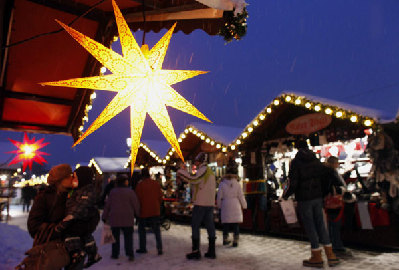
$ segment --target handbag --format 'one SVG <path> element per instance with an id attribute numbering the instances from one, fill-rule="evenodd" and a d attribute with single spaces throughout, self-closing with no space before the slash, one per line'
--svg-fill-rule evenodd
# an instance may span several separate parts
<path id="1" fill-rule="evenodd" d="M 25 252 L 26 256 L 20 264 L 15 267 L 16 270 L 59 270 L 70 263 L 70 257 L 62 240 L 55 240 L 49 241 L 54 232 L 55 225 L 53 223 L 52 225 L 48 225 L 35 235 L 34 243 L 32 248 Z"/>
<path id="2" fill-rule="evenodd" d="M 333 192 L 327 195 L 324 199 L 324 208 L 327 209 L 339 209 L 343 207 L 343 199 L 341 194 L 338 194 L 337 195 L 335 186 L 332 186 L 332 188 Z"/>
<path id="3" fill-rule="evenodd" d="M 110 244 L 115 243 L 115 239 L 112 233 L 112 231 L 110 225 L 104 223 L 101 236 L 101 245 Z"/>

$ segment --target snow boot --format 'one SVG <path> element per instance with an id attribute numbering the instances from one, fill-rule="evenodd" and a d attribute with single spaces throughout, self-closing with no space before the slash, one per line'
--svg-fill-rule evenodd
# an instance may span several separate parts
<path id="1" fill-rule="evenodd" d="M 215 249 L 215 245 L 216 237 L 209 237 L 208 240 L 209 238 L 209 243 L 208 252 L 203 255 L 206 257 L 212 259 L 216 259 Z"/>
<path id="2" fill-rule="evenodd" d="M 223 245 L 228 245 L 232 242 L 229 240 L 228 239 L 228 235 L 223 235 Z"/>
<path id="3" fill-rule="evenodd" d="M 312 267 L 321 268 L 323 267 L 322 252 L 321 248 L 317 248 L 319 249 L 311 249 L 311 258 L 307 260 L 303 260 L 303 266 L 308 267 Z"/>
<path id="4" fill-rule="evenodd" d="M 239 235 L 234 235 L 232 247 L 238 247 L 238 245 Z"/>
<path id="5" fill-rule="evenodd" d="M 332 245 L 325 245 L 324 247 L 325 253 L 327 257 L 328 261 L 328 265 L 331 267 L 338 265 L 340 262 L 340 261 L 335 255 L 332 249 Z"/>
<path id="6" fill-rule="evenodd" d="M 186 258 L 190 260 L 197 260 L 201 259 L 201 254 L 199 248 L 200 240 L 198 239 L 194 239 L 193 237 L 192 242 L 192 252 L 187 254 L 186 253 Z"/>

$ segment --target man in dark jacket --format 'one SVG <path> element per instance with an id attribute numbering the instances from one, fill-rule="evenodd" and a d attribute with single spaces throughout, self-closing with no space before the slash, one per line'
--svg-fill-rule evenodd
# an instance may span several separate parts
<path id="1" fill-rule="evenodd" d="M 138 183 L 136 187 L 136 192 L 138 199 L 140 203 L 140 216 L 138 226 L 140 248 L 135 251 L 138 253 L 147 253 L 146 244 L 146 232 L 145 227 L 148 223 L 152 227 L 156 240 L 156 244 L 158 252 L 158 256 L 163 254 L 162 245 L 162 241 L 160 229 L 160 207 L 163 200 L 163 195 L 160 184 L 155 180 L 151 179 L 148 168 L 143 168 L 141 174 L 143 180 Z"/>
<path id="2" fill-rule="evenodd" d="M 299 140 L 296 145 L 298 152 L 292 161 L 289 172 L 289 181 L 288 186 L 283 195 L 283 199 L 287 199 L 290 195 L 295 194 L 295 198 L 298 203 L 298 213 L 301 218 L 303 225 L 311 244 L 311 259 L 302 261 L 304 266 L 313 267 L 323 267 L 323 262 L 319 242 L 324 246 L 325 252 L 327 256 L 329 266 L 337 265 L 339 262 L 332 250 L 331 242 L 324 223 L 323 214 L 323 200 L 325 187 L 322 185 L 329 184 L 331 177 L 334 173 L 332 169 L 327 167 L 320 162 L 312 151 L 308 149 L 307 141 Z"/>

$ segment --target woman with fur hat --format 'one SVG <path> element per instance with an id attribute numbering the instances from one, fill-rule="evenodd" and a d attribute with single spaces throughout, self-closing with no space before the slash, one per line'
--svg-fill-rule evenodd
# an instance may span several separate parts
<path id="1" fill-rule="evenodd" d="M 243 194 L 242 188 L 240 184 L 238 183 L 239 179 L 237 175 L 237 166 L 234 160 L 230 159 L 226 169 L 226 173 L 223 178 L 221 184 L 220 182 L 219 189 L 217 195 L 217 205 L 221 210 L 221 219 L 223 226 L 223 245 L 227 245 L 231 242 L 228 239 L 229 234 L 229 230 L 232 229 L 234 234 L 233 243 L 232 247 L 237 247 L 239 238 L 239 223 L 243 223 L 243 218 L 242 209 L 247 209 L 247 203 Z"/>

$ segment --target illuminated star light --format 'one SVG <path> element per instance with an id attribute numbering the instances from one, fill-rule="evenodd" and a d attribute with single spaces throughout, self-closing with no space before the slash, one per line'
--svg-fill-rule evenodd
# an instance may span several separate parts
<path id="1" fill-rule="evenodd" d="M 7 153 L 13 153 L 17 155 L 13 159 L 8 165 L 16 164 L 23 161 L 23 172 L 28 165 L 30 170 L 32 169 L 32 161 L 36 162 L 41 165 L 48 162 L 41 155 L 49 155 L 48 153 L 37 151 L 49 144 L 49 142 L 43 143 L 44 137 L 36 142 L 34 137 L 30 140 L 25 132 L 23 142 L 16 141 L 9 139 L 18 149 Z"/>
<path id="2" fill-rule="evenodd" d="M 204 115 L 170 86 L 179 82 L 207 72 L 203 71 L 179 70 L 162 70 L 162 66 L 170 40 L 176 24 L 166 33 L 149 52 L 147 44 L 140 49 L 118 7 L 113 0 L 113 6 L 119 33 L 123 56 L 69 27 L 61 22 L 57 21 L 65 30 L 113 74 L 104 76 L 99 76 L 41 83 L 45 85 L 113 91 L 118 93 L 98 117 L 76 142 L 74 146 L 78 144 L 85 138 L 126 108 L 130 106 L 131 116 L 131 170 L 133 171 L 146 115 L 147 112 L 182 160 L 184 160 L 170 118 L 166 109 L 166 105 L 177 109 L 210 122 Z"/>

